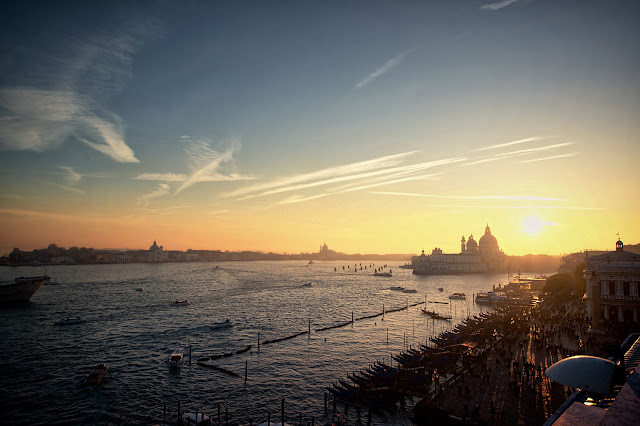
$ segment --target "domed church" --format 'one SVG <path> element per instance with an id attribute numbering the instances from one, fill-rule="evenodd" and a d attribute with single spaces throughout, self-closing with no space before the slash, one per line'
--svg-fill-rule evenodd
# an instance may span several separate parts
<path id="1" fill-rule="evenodd" d="M 413 274 L 447 274 L 470 273 L 485 273 L 500 272 L 506 263 L 506 255 L 500 250 L 496 237 L 492 235 L 489 225 L 487 224 L 484 234 L 477 243 L 472 234 L 466 240 L 463 234 L 461 241 L 461 249 L 460 253 L 444 254 L 440 248 L 433 249 L 431 255 L 425 255 L 423 250 L 421 255 L 412 257 Z"/>

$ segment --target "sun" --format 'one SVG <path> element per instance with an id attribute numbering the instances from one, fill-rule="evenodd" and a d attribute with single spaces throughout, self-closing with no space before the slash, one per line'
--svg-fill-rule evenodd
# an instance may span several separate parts
<path id="1" fill-rule="evenodd" d="M 525 218 L 523 224 L 523 228 L 524 232 L 532 236 L 536 236 L 542 231 L 543 223 L 538 217 L 534 215 L 530 215 Z"/>

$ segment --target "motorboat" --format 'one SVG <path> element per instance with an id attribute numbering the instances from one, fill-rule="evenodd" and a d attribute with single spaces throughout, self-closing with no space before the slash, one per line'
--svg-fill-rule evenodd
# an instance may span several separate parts
<path id="1" fill-rule="evenodd" d="M 466 300 L 466 295 L 467 294 L 463 293 L 456 292 L 449 296 L 449 299 L 454 300 Z"/>
<path id="2" fill-rule="evenodd" d="M 85 381 L 86 386 L 96 386 L 100 385 L 105 378 L 109 369 L 108 365 L 104 363 L 101 363 L 92 370 Z"/>
<path id="3" fill-rule="evenodd" d="M 169 356 L 168 362 L 170 367 L 173 367 L 177 368 L 181 366 L 183 362 L 183 352 L 181 348 L 176 350 Z"/>
<path id="4" fill-rule="evenodd" d="M 53 322 L 57 325 L 64 325 L 73 324 L 84 323 L 88 320 L 87 319 L 83 317 L 66 317 L 68 318 L 60 319 Z"/>
<path id="5" fill-rule="evenodd" d="M 135 291 L 144 291 L 145 290 L 144 287 L 140 287 L 135 289 L 137 290 Z"/>
<path id="6" fill-rule="evenodd" d="M 417 290 L 413 289 L 404 289 L 403 291 L 402 289 L 403 293 L 417 293 Z"/>
<path id="7" fill-rule="evenodd" d="M 437 289 L 438 291 L 443 292 L 443 288 L 441 287 Z"/>
<path id="8" fill-rule="evenodd" d="M 219 321 L 210 325 L 209 326 L 210 329 L 216 329 L 230 327 L 234 324 L 228 319 L 225 320 L 221 321 Z"/>
<path id="9" fill-rule="evenodd" d="M 306 283 L 299 286 L 301 287 L 312 287 L 313 285 L 314 284 L 310 282 L 308 283 Z"/>
<path id="10" fill-rule="evenodd" d="M 404 291 L 405 289 L 404 287 L 398 286 L 392 286 L 388 289 L 390 290 L 397 291 Z"/>
<path id="11" fill-rule="evenodd" d="M 190 301 L 185 299 L 186 300 L 179 301 L 181 300 L 177 300 L 172 303 L 175 305 L 190 305 L 191 303 Z"/>

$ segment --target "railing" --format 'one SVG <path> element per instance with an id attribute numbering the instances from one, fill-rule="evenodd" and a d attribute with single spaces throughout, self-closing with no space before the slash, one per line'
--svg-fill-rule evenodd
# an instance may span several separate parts
<path id="1" fill-rule="evenodd" d="M 640 297 L 638 296 L 622 295 L 609 295 L 601 294 L 600 298 L 603 300 L 608 300 L 629 301 L 640 301 Z"/>

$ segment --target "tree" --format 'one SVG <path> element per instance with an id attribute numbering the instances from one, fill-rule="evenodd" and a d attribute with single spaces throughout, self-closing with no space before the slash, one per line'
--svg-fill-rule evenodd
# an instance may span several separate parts
<path id="1" fill-rule="evenodd" d="M 575 292 L 576 287 L 575 278 L 574 274 L 568 273 L 560 273 L 548 277 L 542 291 L 549 294 L 553 296 L 569 296 L 573 292 Z"/>

